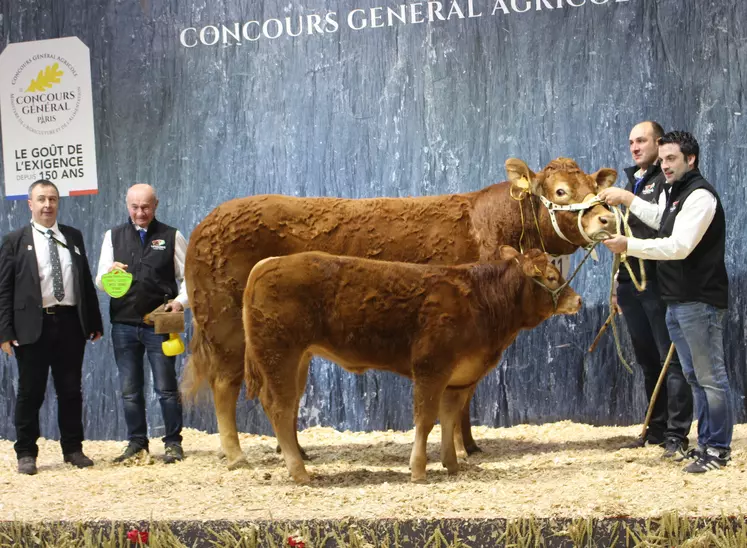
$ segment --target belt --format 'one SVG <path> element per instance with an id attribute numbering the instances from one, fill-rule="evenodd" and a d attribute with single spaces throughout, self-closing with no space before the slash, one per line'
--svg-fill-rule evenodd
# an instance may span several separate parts
<path id="1" fill-rule="evenodd" d="M 49 315 L 53 315 L 61 313 L 71 312 L 76 311 L 76 306 L 54 305 L 56 306 L 51 306 L 43 309 L 44 313 Z"/>

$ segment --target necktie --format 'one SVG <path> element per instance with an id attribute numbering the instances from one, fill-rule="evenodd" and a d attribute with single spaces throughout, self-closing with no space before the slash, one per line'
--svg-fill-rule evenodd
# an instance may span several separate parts
<path id="1" fill-rule="evenodd" d="M 643 181 L 644 177 L 642 176 L 643 177 L 636 178 L 633 190 L 633 194 L 638 194 L 638 190 L 642 181 Z"/>
<path id="2" fill-rule="evenodd" d="M 48 239 L 50 256 L 52 265 L 53 283 L 54 296 L 58 302 L 63 300 L 65 294 L 59 253 L 56 240 L 55 240 L 53 231 L 49 228 L 46 233 Z"/>
<path id="3" fill-rule="evenodd" d="M 138 230 L 142 246 L 143 245 L 145 244 L 146 232 L 147 231 L 139 230 Z"/>

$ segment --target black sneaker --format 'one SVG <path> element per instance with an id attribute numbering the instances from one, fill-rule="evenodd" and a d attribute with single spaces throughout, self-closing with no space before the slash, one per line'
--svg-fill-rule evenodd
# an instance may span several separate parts
<path id="1" fill-rule="evenodd" d="M 164 463 L 169 464 L 184 460 L 184 452 L 181 444 L 177 443 L 172 443 L 165 446 Z"/>
<path id="2" fill-rule="evenodd" d="M 682 471 L 689 473 L 703 473 L 714 470 L 720 469 L 727 465 L 729 460 L 731 460 L 730 453 L 728 450 L 721 450 L 710 447 L 706 449 L 705 453 L 701 454 L 700 458 L 686 466 Z"/>
<path id="3" fill-rule="evenodd" d="M 687 440 L 680 440 L 673 437 L 667 439 L 664 446 L 665 450 L 661 457 L 663 459 L 672 459 L 679 456 L 681 457 L 685 457 L 687 450 L 688 444 Z"/>
<path id="4" fill-rule="evenodd" d="M 75 452 L 63 455 L 63 459 L 65 463 L 68 463 L 78 468 L 84 468 L 93 466 L 94 462 L 81 451 L 77 451 L 79 452 Z"/>
<path id="5" fill-rule="evenodd" d="M 696 461 L 702 457 L 704 450 L 700 447 L 696 447 L 698 448 L 689 449 L 686 453 L 682 454 L 678 454 L 674 456 L 672 460 L 675 462 L 692 461 Z"/>
<path id="6" fill-rule="evenodd" d="M 114 463 L 130 465 L 129 464 L 150 464 L 150 456 L 148 451 L 149 450 L 131 442 L 127 446 L 124 452 L 113 460 Z"/>

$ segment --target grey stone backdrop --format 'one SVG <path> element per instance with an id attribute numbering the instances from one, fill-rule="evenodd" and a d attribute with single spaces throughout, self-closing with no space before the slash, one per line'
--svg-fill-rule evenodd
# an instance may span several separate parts
<path id="1" fill-rule="evenodd" d="M 275 0 L 115 0 L 0 0 L 0 44 L 78 35 L 91 50 L 100 192 L 95 196 L 63 199 L 59 220 L 82 229 L 92 264 L 96 264 L 104 230 L 126 219 L 124 197 L 127 187 L 137 180 L 155 185 L 161 198 L 158 216 L 187 234 L 216 205 L 231 198 L 262 193 L 356 197 L 419 195 L 471 191 L 505 179 L 504 160 L 515 155 L 537 170 L 559 155 L 575 158 L 588 173 L 604 166 L 620 169 L 630 163 L 626 140 L 631 126 L 641 119 L 655 118 L 667 128 L 692 130 L 702 143 L 701 168 L 720 193 L 726 208 L 731 302 L 725 330 L 727 360 L 738 421 L 745 421 L 745 353 L 747 298 L 745 247 L 747 160 L 747 3 L 740 0 L 588 0 L 576 9 L 563 0 L 505 0 L 510 13 L 491 15 L 495 0 L 473 0 L 482 17 L 352 31 L 344 22 L 350 9 L 393 5 L 379 0 L 283 2 Z M 611 257 L 603 251 L 599 265 L 586 267 L 573 284 L 587 304 L 579 316 L 554 319 L 520 337 L 478 389 L 472 412 L 476 423 L 505 426 L 568 419 L 596 424 L 630 424 L 642 421 L 645 405 L 640 372 L 630 376 L 619 364 L 608 335 L 593 356 L 585 352 L 605 317 Z M 315 360 L 302 408 L 301 425 L 330 425 L 340 429 L 405 429 L 411 427 L 410 382 L 388 374 L 349 375 L 331 364 Z M 178 34 L 186 28 L 337 11 L 338 32 L 244 42 L 240 45 L 183 47 Z M 86 435 L 90 438 L 121 439 L 125 433 L 110 337 L 87 348 L 84 369 Z M 14 438 L 15 361 L 0 356 L 0 437 Z M 26 202 L 0 202 L 0 234 L 19 227 L 29 219 Z M 240 430 L 270 432 L 259 404 L 239 401 Z M 215 416 L 209 405 L 186 410 L 186 425 L 215 432 Z M 43 435 L 57 437 L 55 399 L 48 397 L 43 410 Z M 149 400 L 152 435 L 162 434 L 160 414 L 152 393 Z M 107 318 L 108 298 L 101 293 L 101 308 Z"/>

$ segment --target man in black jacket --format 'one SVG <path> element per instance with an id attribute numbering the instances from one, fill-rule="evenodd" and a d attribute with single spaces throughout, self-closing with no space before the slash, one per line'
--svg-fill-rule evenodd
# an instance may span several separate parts
<path id="1" fill-rule="evenodd" d="M 642 367 L 647 398 L 650 402 L 671 343 L 666 323 L 666 305 L 661 298 L 656 272 L 656 261 L 644 260 L 644 272 L 642 276 L 639 260 L 631 258 L 628 264 L 637 280 L 646 280 L 645 290 L 638 292 L 628 270 L 623 264 L 618 273 L 617 302 L 627 325 L 637 362 Z M 643 447 L 647 443 L 666 447 L 662 457 L 680 459 L 685 455 L 688 444 L 687 438 L 692 420 L 692 392 L 684 376 L 678 357 L 675 352 L 666 374 L 666 382 L 662 386 L 656 400 L 645 437 L 638 438 L 624 447 L 629 448 Z M 626 192 L 650 204 L 656 204 L 665 184 L 665 180 L 658 162 L 658 140 L 664 133 L 660 125 L 653 121 L 645 121 L 633 126 L 629 138 L 630 152 L 635 165 L 624 170 L 628 178 Z M 628 218 L 633 237 L 643 239 L 656 238 L 657 232 L 632 214 Z M 602 199 L 611 199 L 620 189 L 608 189 L 599 194 Z"/>
<path id="2" fill-rule="evenodd" d="M 182 406 L 178 389 L 175 356 L 165 356 L 161 345 L 169 336 L 156 334 L 152 325 L 144 323 L 144 316 L 168 300 L 172 301 L 168 308 L 178 313 L 187 306 L 188 300 L 183 282 L 187 241 L 177 229 L 160 222 L 155 218 L 158 202 L 154 189 L 150 185 L 136 184 L 129 188 L 126 199 L 130 219 L 105 233 L 96 280 L 97 285 L 103 289 L 101 280 L 103 275 L 115 269 L 127 270 L 133 277 L 132 285 L 126 294 L 110 300 L 110 314 L 114 352 L 121 385 L 128 442 L 125 451 L 114 460 L 118 463 L 150 462 L 144 390 L 144 357 L 146 353 L 151 366 L 154 389 L 159 399 L 164 422 L 165 463 L 173 463 L 183 460 L 182 437 Z"/>
<path id="3" fill-rule="evenodd" d="M 81 379 L 86 339 L 94 341 L 101 337 L 103 330 L 97 295 L 90 270 L 81 233 L 74 228 L 57 223 L 59 192 L 54 184 L 46 180 L 39 180 L 30 185 L 28 201 L 32 216 L 30 224 L 7 235 L 0 250 L 0 339 L 2 350 L 10 356 L 14 353 L 18 364 L 18 391 L 15 409 L 16 442 L 14 446 L 18 460 L 18 473 L 32 475 L 37 473 L 36 460 L 38 455 L 39 411 L 43 403 L 50 366 L 57 395 L 60 438 L 64 461 L 80 468 L 92 466 L 94 462 L 82 452 L 83 432 Z"/>
<path id="4" fill-rule="evenodd" d="M 728 279 L 725 263 L 725 247 L 726 229 L 724 211 L 716 191 L 703 177 L 698 169 L 699 146 L 695 138 L 687 132 L 676 131 L 665 134 L 659 141 L 660 164 L 667 183 L 657 204 L 646 203 L 639 198 L 626 195 L 618 197 L 634 214 L 648 225 L 658 230 L 657 238 L 649 240 L 620 236 L 605 240 L 605 245 L 615 253 L 627 252 L 629 256 L 656 260 L 658 280 L 662 297 L 667 304 L 667 326 L 680 358 L 684 373 L 693 390 L 698 420 L 698 447 L 686 455 L 694 460 L 684 470 L 690 473 L 701 473 L 725 467 L 729 462 L 734 419 L 729 382 L 724 362 L 723 335 L 723 322 L 728 303 Z"/>

